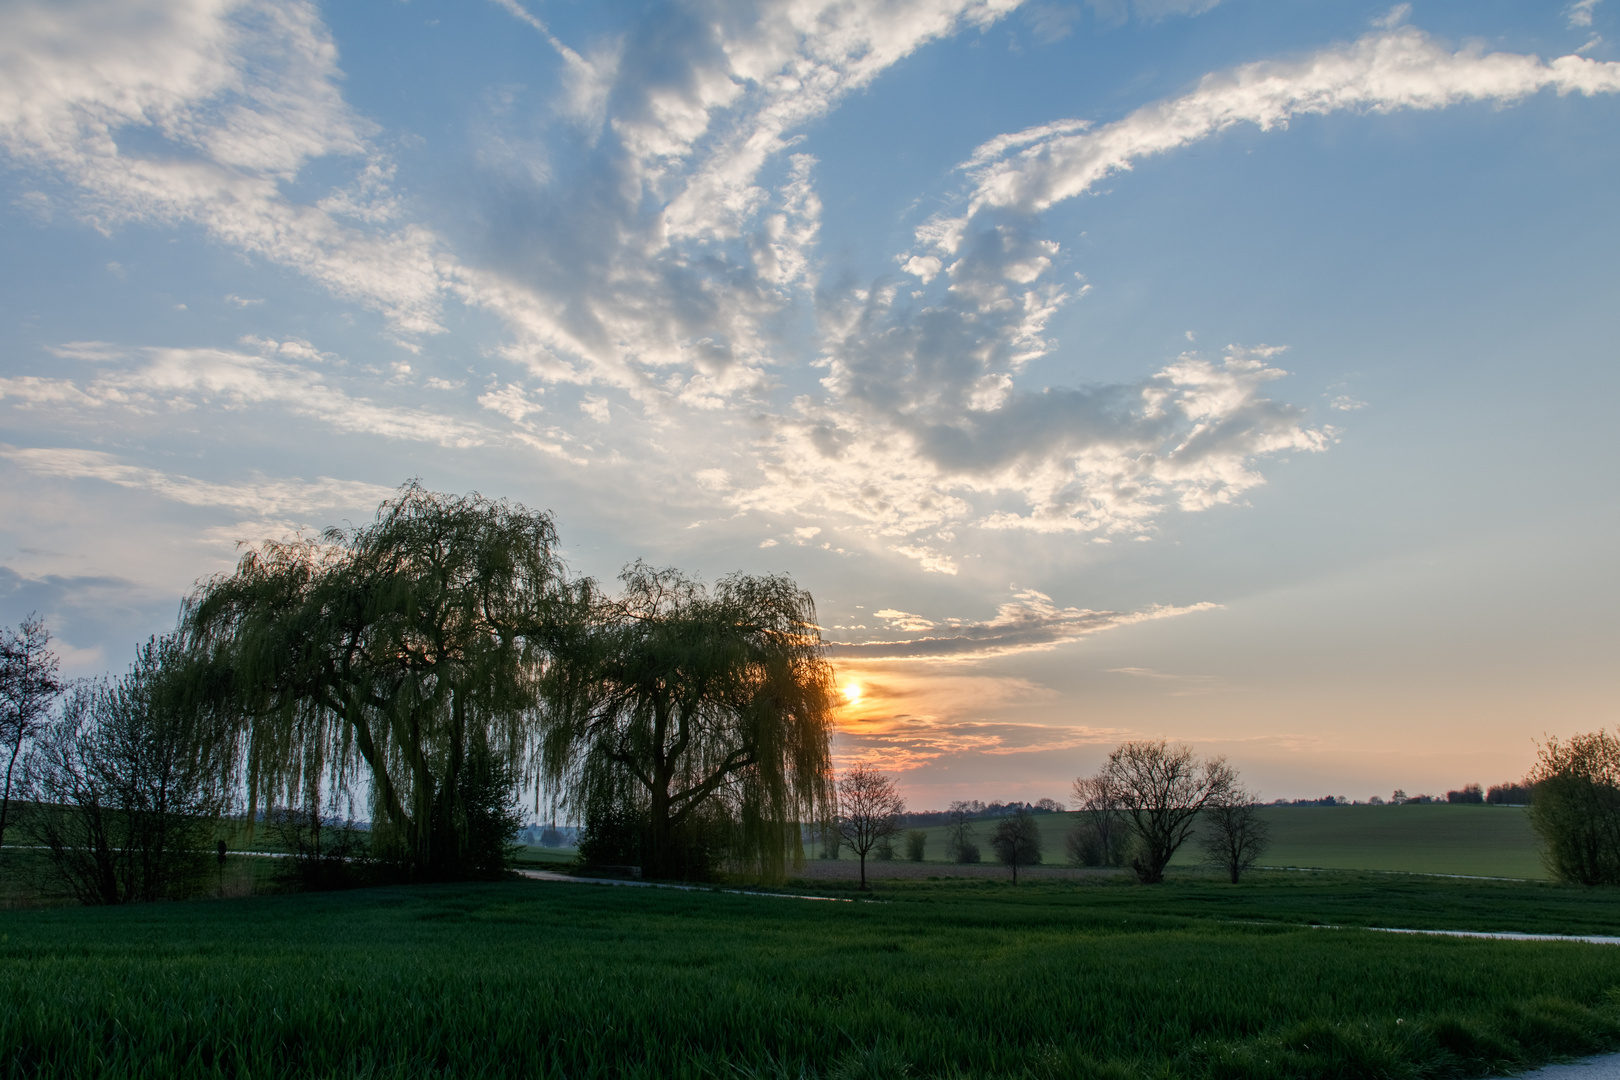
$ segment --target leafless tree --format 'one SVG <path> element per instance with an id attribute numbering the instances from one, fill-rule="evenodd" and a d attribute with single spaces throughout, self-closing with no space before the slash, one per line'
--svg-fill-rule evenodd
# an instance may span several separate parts
<path id="1" fill-rule="evenodd" d="M 890 779 L 878 770 L 859 764 L 849 769 L 838 783 L 838 826 L 840 837 L 860 858 L 861 889 L 866 889 L 865 863 L 867 856 L 879 843 L 892 837 L 899 831 L 905 807 L 903 800 Z"/>
<path id="2" fill-rule="evenodd" d="M 1027 808 L 1019 807 L 1010 815 L 998 822 L 990 843 L 999 861 L 1011 869 L 1014 886 L 1017 882 L 1017 870 L 1020 865 L 1034 865 L 1041 861 L 1041 839 L 1039 829 L 1033 814 Z"/>
<path id="3" fill-rule="evenodd" d="M 1253 868 L 1269 844 L 1269 825 L 1261 816 L 1255 793 L 1234 786 L 1207 803 L 1203 812 L 1204 821 L 1201 829 L 1200 844 L 1209 862 L 1225 871 L 1233 884 L 1238 884 L 1241 874 Z"/>
<path id="4" fill-rule="evenodd" d="M 981 810 L 983 805 L 960 801 L 950 803 L 947 830 L 947 855 L 959 863 L 979 863 L 979 849 L 974 840 L 973 815 L 977 804 Z"/>
<path id="5" fill-rule="evenodd" d="M 1071 861 L 1079 865 L 1101 866 L 1120 866 L 1123 861 L 1126 827 L 1120 815 L 1119 799 L 1104 777 L 1080 777 L 1074 781 L 1073 790 L 1078 819 L 1065 841 Z"/>
<path id="6" fill-rule="evenodd" d="M 24 748 L 43 730 L 53 702 L 62 693 L 63 687 L 57 677 L 58 659 L 49 648 L 50 634 L 37 614 L 29 614 L 14 632 L 8 629 L 0 633 L 0 753 L 5 754 L 5 772 L 0 794 L 0 847 L 3 847 L 6 828 L 10 821 L 14 786 L 21 777 L 16 770 Z"/>
<path id="7" fill-rule="evenodd" d="M 1131 868 L 1143 884 L 1162 883 L 1166 865 L 1191 833 L 1200 812 L 1213 799 L 1222 797 L 1237 783 L 1235 774 L 1222 757 L 1201 759 L 1188 747 L 1160 740 L 1124 742 L 1112 752 L 1097 778 L 1107 783 L 1119 801 L 1119 811 L 1137 841 Z"/>
<path id="8" fill-rule="evenodd" d="M 24 822 L 62 882 L 84 903 L 119 903 L 179 896 L 193 891 L 204 871 L 218 817 L 228 798 L 229 744 L 213 726 L 213 717 L 184 698 L 182 680 L 174 677 L 175 666 L 184 662 L 173 639 L 153 639 L 138 651 L 135 667 L 119 681 L 75 684 L 58 719 L 38 737 L 28 760 L 29 781 L 39 803 Z"/>

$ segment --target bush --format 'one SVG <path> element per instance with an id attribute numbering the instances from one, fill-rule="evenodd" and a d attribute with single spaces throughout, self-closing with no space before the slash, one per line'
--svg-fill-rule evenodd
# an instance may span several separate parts
<path id="1" fill-rule="evenodd" d="M 873 857 L 879 861 L 893 861 L 896 857 L 897 853 L 891 837 L 886 836 L 879 839 L 873 850 Z"/>
<path id="2" fill-rule="evenodd" d="M 1465 785 L 1461 790 L 1447 791 L 1446 796 L 1446 801 L 1451 804 L 1483 804 L 1485 800 L 1481 785 L 1474 783 Z"/>
<path id="3" fill-rule="evenodd" d="M 1574 736 L 1564 743 L 1552 738 L 1541 748 L 1531 779 L 1535 786 L 1535 799 L 1530 805 L 1530 821 L 1544 843 L 1543 857 L 1550 871 L 1561 880 L 1588 885 L 1620 884 L 1620 740 L 1605 731 Z"/>
<path id="4" fill-rule="evenodd" d="M 266 823 L 271 834 L 289 857 L 279 860 L 275 876 L 282 883 L 302 891 L 326 891 L 357 887 L 371 882 L 376 877 L 376 865 L 370 856 L 368 835 L 349 820 L 340 823 L 323 821 L 318 800 L 312 800 L 308 808 L 277 808 L 268 812 Z"/>
<path id="5" fill-rule="evenodd" d="M 969 839 L 958 844 L 955 851 L 955 862 L 963 864 L 975 864 L 981 862 L 981 854 L 978 845 Z"/>
<path id="6" fill-rule="evenodd" d="M 905 837 L 907 858 L 914 862 L 924 861 L 927 838 L 927 833 L 922 830 L 912 830 L 907 832 Z"/>

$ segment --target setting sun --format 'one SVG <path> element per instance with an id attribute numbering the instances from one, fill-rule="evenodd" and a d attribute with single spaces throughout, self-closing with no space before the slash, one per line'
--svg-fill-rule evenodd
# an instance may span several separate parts
<path id="1" fill-rule="evenodd" d="M 843 688 L 844 695 L 848 704 L 858 704 L 862 695 L 862 688 L 860 684 L 852 681 L 846 684 Z"/>

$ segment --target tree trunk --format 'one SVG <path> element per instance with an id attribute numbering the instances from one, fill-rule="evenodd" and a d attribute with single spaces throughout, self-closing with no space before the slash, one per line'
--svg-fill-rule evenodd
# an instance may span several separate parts
<path id="1" fill-rule="evenodd" d="M 864 850 L 859 852 L 860 866 L 860 887 L 863 891 L 867 888 L 865 872 L 865 865 L 866 853 Z"/>

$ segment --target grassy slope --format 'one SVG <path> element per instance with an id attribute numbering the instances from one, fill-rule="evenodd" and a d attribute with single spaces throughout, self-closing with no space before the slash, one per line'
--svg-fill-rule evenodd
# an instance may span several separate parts
<path id="1" fill-rule="evenodd" d="M 1240 889 L 1193 877 L 1150 890 L 1122 883 L 1007 886 L 998 882 L 919 883 L 885 890 L 878 905 L 536 883 L 403 888 L 242 901 L 0 913 L 0 1068 L 7 1076 L 901 1076 L 1255 1077 L 1457 1077 L 1620 1044 L 1620 1015 L 1604 992 L 1620 983 L 1620 948 L 1423 938 L 1288 926 L 1301 920 L 1620 931 L 1612 893 L 1534 885 L 1276 873 Z"/>
<path id="2" fill-rule="evenodd" d="M 1409 806 L 1269 807 L 1263 811 L 1272 829 L 1272 843 L 1263 861 L 1266 865 L 1472 875 L 1545 879 L 1537 842 L 1522 808 L 1434 804 Z M 1077 815 L 1064 813 L 1036 816 L 1042 832 L 1044 857 L 1049 862 L 1065 861 L 1064 839 Z M 945 861 L 946 840 L 944 827 L 927 828 L 927 861 Z M 984 861 L 994 860 L 988 842 L 995 822 L 976 822 L 976 836 Z M 1190 866 L 1201 860 L 1195 844 L 1188 844 L 1177 857 L 1176 865 Z"/>

